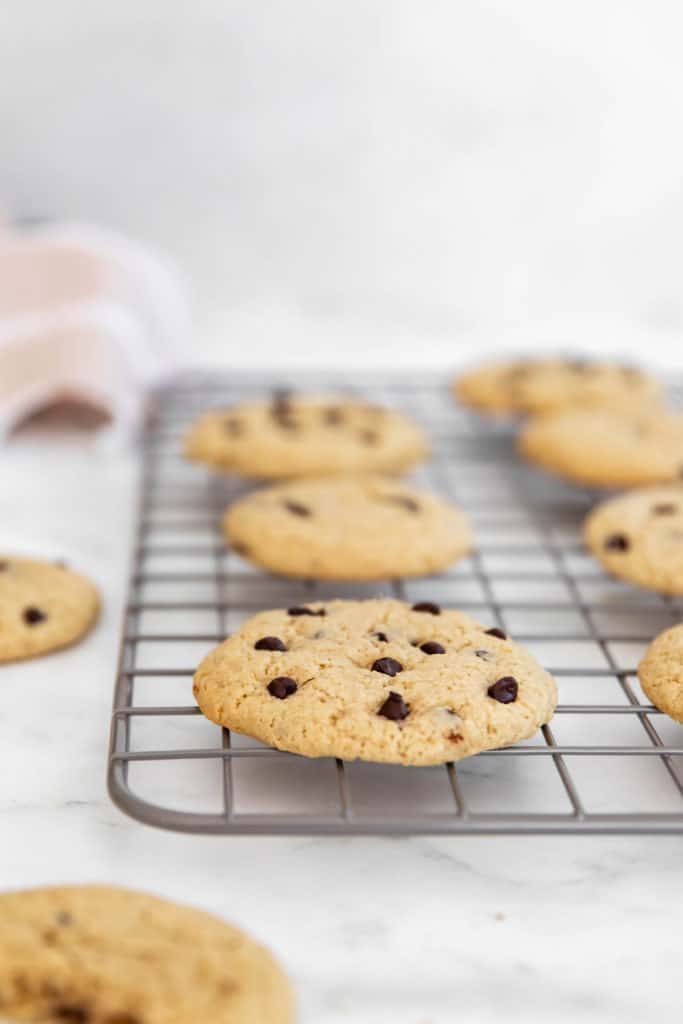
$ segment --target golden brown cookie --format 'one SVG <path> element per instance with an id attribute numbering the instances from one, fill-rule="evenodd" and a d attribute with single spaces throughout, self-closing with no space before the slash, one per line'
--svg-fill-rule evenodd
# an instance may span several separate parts
<path id="1" fill-rule="evenodd" d="M 423 459 L 428 451 L 426 437 L 418 426 L 402 414 L 381 407 L 339 396 L 305 396 L 276 395 L 271 401 L 243 402 L 223 411 L 207 413 L 194 423 L 186 439 L 185 450 L 187 457 L 219 469 L 258 479 L 279 479 L 375 472 L 399 473 Z"/>
<path id="2" fill-rule="evenodd" d="M 471 546 L 471 532 L 466 518 L 460 510 L 435 496 L 388 478 L 372 476 L 300 480 L 255 491 L 229 508 L 224 520 L 227 537 L 245 557 L 273 572 L 291 576 L 339 580 L 377 580 L 428 574 L 441 570 L 468 552 Z"/>
<path id="3" fill-rule="evenodd" d="M 73 644 L 93 625 L 99 613 L 99 598 L 97 590 L 89 580 L 60 564 L 22 558 L 11 555 L 0 555 L 0 663 L 37 656 Z"/>
<path id="4" fill-rule="evenodd" d="M 673 481 L 680 478 L 683 471 L 683 415 L 670 413 L 623 413 L 580 409 L 553 413 L 534 418 L 523 427 L 518 440 L 519 451 L 525 457 L 552 472 L 583 484 L 600 487 L 625 487 Z"/>
<path id="5" fill-rule="evenodd" d="M 237 929 L 208 914 L 135 892 L 98 886 L 82 886 L 0 893 L 0 1015 L 19 1021 L 68 1022 L 86 1024 L 292 1024 L 294 1017 L 292 996 L 285 977 L 268 952 Z"/>
<path id="6" fill-rule="evenodd" d="M 655 591 L 672 595 L 683 595 L 683 485 L 646 488 L 632 491 L 607 500 L 596 507 L 588 517 L 584 526 L 585 543 L 605 568 L 615 576 Z"/>
<path id="7" fill-rule="evenodd" d="M 556 684 L 526 650 L 495 629 L 488 629 L 461 613 L 425 601 L 412 606 L 389 600 L 335 601 L 259 613 L 205 658 L 195 674 L 194 692 L 202 712 L 213 721 L 281 749 L 313 757 L 323 756 L 412 765 L 439 764 L 527 738 L 551 718 L 557 701 Z"/>
<path id="8" fill-rule="evenodd" d="M 650 645 L 638 667 L 638 675 L 644 692 L 656 707 L 677 721 L 683 723 L 683 624 L 673 627 L 660 634 Z"/>
<path id="9" fill-rule="evenodd" d="M 650 375 L 637 369 L 611 362 L 556 357 L 536 359 L 532 358 L 489 363 L 460 375 L 453 384 L 455 393 L 463 403 L 481 411 L 492 413 L 541 413 L 575 407 L 629 411 L 634 408 L 657 405 L 661 397 L 661 385 Z"/>

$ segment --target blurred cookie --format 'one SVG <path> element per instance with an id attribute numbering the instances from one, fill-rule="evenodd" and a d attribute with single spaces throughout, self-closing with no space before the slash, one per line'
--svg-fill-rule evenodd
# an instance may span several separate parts
<path id="1" fill-rule="evenodd" d="M 205 1024 L 293 1024 L 293 1002 L 287 981 L 269 953 L 237 929 L 208 914 L 135 892 L 98 886 L 82 886 L 18 891 L 0 894 L 0 1014 L 22 1021 L 58 1021 L 82 1024 L 166 1024 L 193 1020 Z"/>
<path id="2" fill-rule="evenodd" d="M 224 519 L 226 536 L 247 558 L 273 572 L 291 576 L 339 580 L 372 580 L 429 574 L 441 570 L 466 553 L 471 548 L 471 532 L 466 518 L 460 510 L 435 496 L 415 489 L 390 478 L 374 477 L 344 477 L 297 481 L 255 491 L 229 508 Z"/>
<path id="3" fill-rule="evenodd" d="M 371 472 L 399 473 L 423 459 L 428 449 L 425 435 L 414 422 L 398 412 L 340 396 L 312 396 L 300 397 L 281 394 L 268 401 L 244 402 L 224 411 L 207 413 L 193 425 L 186 439 L 185 451 L 188 458 L 253 478 L 275 479 Z"/>
<path id="4" fill-rule="evenodd" d="M 210 720 L 278 748 L 311 757 L 322 756 L 411 765 L 439 764 L 528 738 L 552 717 L 557 699 L 555 683 L 527 651 L 496 629 L 489 629 L 461 613 L 425 601 L 412 606 L 388 599 L 364 601 L 334 601 L 257 614 L 203 660 L 194 677 L 194 692 L 201 710 Z"/>
<path id="5" fill-rule="evenodd" d="M 594 509 L 585 522 L 584 533 L 586 543 L 595 556 L 607 570 L 616 576 L 649 589 L 672 595 L 683 594 L 683 486 L 668 486 L 643 489 L 629 492 L 603 502 Z"/>
<path id="6" fill-rule="evenodd" d="M 625 410 L 656 404 L 661 397 L 661 386 L 655 378 L 640 370 L 610 362 L 563 358 L 529 359 L 501 361 L 485 365 L 461 375 L 454 383 L 455 394 L 465 404 L 482 411 L 493 413 L 540 413 L 572 407 Z"/>
<path id="7" fill-rule="evenodd" d="M 600 487 L 624 487 L 673 481 L 680 478 L 683 471 L 683 416 L 664 412 L 650 413 L 624 413 L 580 409 L 563 411 L 534 418 L 523 427 L 518 440 L 518 447 L 521 454 L 545 469 L 583 484 Z"/>
<path id="8" fill-rule="evenodd" d="M 650 645 L 638 667 L 638 676 L 644 692 L 656 707 L 677 721 L 683 723 L 683 624 L 673 627 L 660 634 Z"/>
<path id="9" fill-rule="evenodd" d="M 93 625 L 98 615 L 100 603 L 97 590 L 89 580 L 58 564 L 0 554 L 0 663 L 37 656 L 73 644 Z"/>

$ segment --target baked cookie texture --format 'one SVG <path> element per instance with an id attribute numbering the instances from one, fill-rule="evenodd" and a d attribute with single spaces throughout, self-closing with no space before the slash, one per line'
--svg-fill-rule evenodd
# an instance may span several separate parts
<path id="1" fill-rule="evenodd" d="M 227 410 L 206 413 L 193 424 L 186 438 L 185 453 L 189 459 L 205 463 L 219 470 L 232 472 L 256 479 L 278 479 L 374 472 L 399 473 L 423 459 L 428 451 L 426 436 L 414 422 L 402 414 L 381 407 L 339 396 L 305 396 L 276 395 L 273 400 L 240 403 Z"/>
<path id="2" fill-rule="evenodd" d="M 638 412 L 624 413 L 580 409 L 553 413 L 534 418 L 523 427 L 518 439 L 518 448 L 521 455 L 545 469 L 582 484 L 599 487 L 626 487 L 669 482 L 680 479 L 683 471 L 683 415 L 663 412 L 651 413 Z"/>
<path id="3" fill-rule="evenodd" d="M 387 599 L 364 601 L 335 601 L 260 613 L 208 655 L 195 673 L 194 694 L 203 713 L 211 720 L 277 748 L 311 757 L 325 756 L 412 765 L 440 764 L 527 738 L 552 717 L 558 699 L 554 680 L 527 651 L 496 629 L 491 630 L 459 612 L 423 602 L 413 606 Z"/>
<path id="4" fill-rule="evenodd" d="M 645 693 L 655 706 L 678 722 L 683 723 L 683 623 L 665 631 L 655 638 L 647 650 L 638 667 L 639 680 Z"/>
<path id="5" fill-rule="evenodd" d="M 215 917 L 147 895 L 115 888 L 83 886 L 0 893 L 0 1015 L 19 1021 L 49 1021 L 82 1024 L 187 1024 L 193 1020 L 205 1024 L 293 1024 L 294 1014 L 292 995 L 285 977 L 268 952 L 237 929 Z"/>
<path id="6" fill-rule="evenodd" d="M 683 595 L 683 486 L 663 486 L 635 490 L 610 499 L 598 505 L 587 518 L 584 527 L 585 542 L 600 563 L 613 575 L 646 588 L 670 595 Z"/>
<path id="7" fill-rule="evenodd" d="M 291 576 L 338 580 L 373 580 L 429 574 L 441 570 L 468 552 L 472 543 L 471 531 L 465 515 L 457 508 L 438 498 L 392 479 L 373 476 L 301 480 L 256 491 L 231 506 L 226 513 L 224 523 L 227 538 L 243 556 L 273 572 Z"/>
<path id="8" fill-rule="evenodd" d="M 71 645 L 87 632 L 97 619 L 100 606 L 99 595 L 94 585 L 84 577 L 59 564 L 8 555 L 0 555 L 0 663 L 29 658 Z"/>
<path id="9" fill-rule="evenodd" d="M 493 362 L 464 373 L 455 380 L 453 386 L 456 397 L 465 404 L 482 411 L 495 414 L 518 413 L 541 413 L 573 407 L 622 410 L 627 412 L 636 407 L 658 405 L 661 399 L 662 388 L 656 378 L 635 368 L 610 362 L 555 357 L 544 359 L 524 359 Z"/>

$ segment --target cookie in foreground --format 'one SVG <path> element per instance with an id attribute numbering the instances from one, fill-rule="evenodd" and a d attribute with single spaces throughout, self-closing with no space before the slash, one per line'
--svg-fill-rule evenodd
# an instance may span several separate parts
<path id="1" fill-rule="evenodd" d="M 660 401 L 662 388 L 656 378 L 636 368 L 614 362 L 572 358 L 551 357 L 503 360 L 485 364 L 463 373 L 452 384 L 457 398 L 465 404 L 480 411 L 493 414 L 534 414 L 574 407 L 622 410 L 626 411 L 643 406 L 656 406 Z"/>
<path id="2" fill-rule="evenodd" d="M 467 518 L 457 507 L 435 496 L 389 478 L 374 477 L 343 477 L 296 481 L 255 491 L 231 506 L 224 517 L 225 535 L 240 554 L 270 571 L 288 576 L 337 580 L 383 580 L 434 573 L 443 569 L 466 554 L 471 549 L 472 537 Z"/>
<path id="3" fill-rule="evenodd" d="M 207 464 L 216 469 L 258 479 L 277 479 L 373 472 L 399 473 L 425 458 L 428 450 L 427 438 L 417 424 L 399 412 L 339 395 L 323 396 L 299 396 L 277 393 L 270 401 L 241 402 L 228 409 L 206 413 L 193 424 L 185 440 L 185 454 L 189 459 Z"/>
<path id="4" fill-rule="evenodd" d="M 292 995 L 286 978 L 269 953 L 242 932 L 212 915 L 136 892 L 100 886 L 72 886 L 0 893 L 0 1015 L 19 1021 L 68 1021 L 80 1024 L 185 1024 L 191 1020 L 208 1024 L 293 1024 L 295 1017 Z"/>
<path id="5" fill-rule="evenodd" d="M 651 590 L 670 595 L 683 595 L 683 485 L 644 488 L 627 492 L 600 503 L 588 516 L 584 525 L 584 537 L 587 545 L 598 561 L 612 574 L 622 579 Z"/>
<path id="6" fill-rule="evenodd" d="M 90 629 L 99 614 L 100 602 L 97 590 L 89 580 L 61 564 L 35 560 L 4 554 L 0 556 L 0 663 L 30 658 L 72 645 Z"/>
<path id="7" fill-rule="evenodd" d="M 645 693 L 655 706 L 678 722 L 683 723 L 683 624 L 679 624 L 663 632 L 652 641 L 638 667 L 638 677 Z"/>
<path id="8" fill-rule="evenodd" d="M 203 713 L 214 722 L 283 750 L 317 758 L 324 756 L 411 765 L 439 764 L 528 738 L 552 717 L 558 699 L 554 680 L 522 646 L 507 638 L 501 630 L 482 625 L 460 612 L 423 601 L 412 606 L 394 599 L 361 601 L 334 601 L 263 612 L 252 618 L 204 659 L 194 677 L 194 694 Z"/>

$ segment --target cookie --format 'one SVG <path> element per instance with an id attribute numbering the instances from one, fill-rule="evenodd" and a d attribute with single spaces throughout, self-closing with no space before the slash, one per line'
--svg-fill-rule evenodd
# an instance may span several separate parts
<path id="1" fill-rule="evenodd" d="M 584 536 L 587 545 L 601 564 L 613 575 L 646 588 L 670 595 L 683 595 L 683 486 L 663 486 L 632 491 L 603 502 L 594 509 L 584 524 Z"/>
<path id="2" fill-rule="evenodd" d="M 667 413 L 624 413 L 590 410 L 569 410 L 534 418 L 522 429 L 518 441 L 518 449 L 523 456 L 552 472 L 585 485 L 601 487 L 624 487 L 673 481 L 681 477 L 683 470 L 683 415 Z"/>
<path id="3" fill-rule="evenodd" d="M 206 413 L 192 426 L 185 442 L 186 457 L 219 469 L 258 479 L 279 479 L 370 472 L 399 473 L 424 458 L 428 449 L 425 436 L 418 426 L 401 414 L 381 407 L 339 396 L 314 396 L 298 397 L 280 393 L 270 401 L 244 402 L 226 410 Z"/>
<path id="4" fill-rule="evenodd" d="M 498 628 L 488 629 L 462 613 L 425 602 L 411 606 L 393 599 L 362 601 L 334 601 L 259 613 L 205 658 L 194 676 L 194 694 L 203 713 L 211 720 L 277 748 L 308 756 L 420 765 L 448 762 L 527 738 L 552 717 L 557 698 L 555 682 L 521 646 L 506 638 Z"/>
<path id="5" fill-rule="evenodd" d="M 655 638 L 648 648 L 638 667 L 638 677 L 645 693 L 655 706 L 678 722 L 683 723 L 683 623 L 665 631 Z"/>
<path id="6" fill-rule="evenodd" d="M 273 572 L 290 576 L 337 580 L 379 580 L 432 573 L 444 568 L 467 552 L 471 546 L 471 532 L 466 518 L 460 510 L 436 497 L 388 478 L 376 477 L 337 477 L 280 484 L 252 493 L 232 506 L 226 513 L 224 523 L 227 539 L 247 558 Z"/>
<path id="7" fill-rule="evenodd" d="M 59 563 L 52 563 L 5 555 L 0 555 L 0 663 L 37 656 L 73 644 L 95 623 L 99 610 L 99 597 L 96 588 L 84 577 L 75 573 Z"/>
<path id="8" fill-rule="evenodd" d="M 286 979 L 268 952 L 237 929 L 213 916 L 133 891 L 96 886 L 37 889 L 0 894 L 0 1014 L 21 1021 L 58 1021 L 79 1024 L 186 1024 L 189 1020 L 208 1024 L 291 1024 L 294 1019 L 293 1002 Z"/>
<path id="9" fill-rule="evenodd" d="M 454 383 L 454 391 L 460 401 L 478 410 L 491 413 L 540 413 L 575 407 L 629 411 L 633 408 L 658 405 L 661 395 L 661 386 L 655 378 L 635 368 L 614 363 L 556 357 L 545 359 L 525 359 L 491 363 L 461 375 Z"/>

